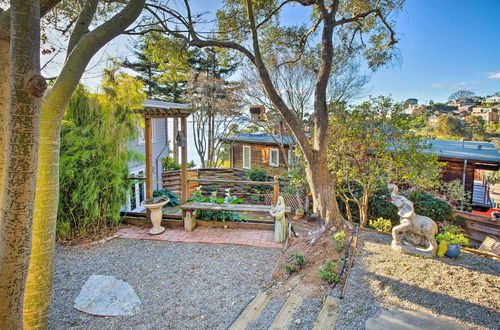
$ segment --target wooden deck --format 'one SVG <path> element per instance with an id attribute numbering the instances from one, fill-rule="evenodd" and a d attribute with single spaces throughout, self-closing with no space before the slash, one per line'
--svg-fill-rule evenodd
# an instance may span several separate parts
<path id="1" fill-rule="evenodd" d="M 493 207 L 493 204 L 490 197 L 487 193 L 488 188 L 483 182 L 479 181 L 474 181 L 473 191 L 472 198 L 472 204 L 476 206 L 488 207 Z"/>

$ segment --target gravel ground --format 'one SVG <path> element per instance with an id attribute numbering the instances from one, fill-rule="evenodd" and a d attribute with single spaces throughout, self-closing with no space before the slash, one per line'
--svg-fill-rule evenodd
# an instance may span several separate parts
<path id="1" fill-rule="evenodd" d="M 280 311 L 285 303 L 286 299 L 284 296 L 279 298 L 272 298 L 267 304 L 260 314 L 258 318 L 254 320 L 247 326 L 247 330 L 251 330 L 268 329 L 271 325 L 273 321 Z"/>
<path id="2" fill-rule="evenodd" d="M 314 324 L 323 305 L 323 300 L 320 298 L 305 298 L 301 306 L 294 315 L 292 319 L 293 320 L 292 324 L 289 328 L 289 330 L 302 329 L 313 329 Z M 297 320 L 301 320 L 299 324 L 293 323 Z"/>
<path id="3" fill-rule="evenodd" d="M 88 248 L 76 247 L 57 247 L 55 265 L 54 284 L 49 329 L 225 329 L 245 305 L 259 290 L 272 271 L 279 254 L 279 250 L 244 246 L 177 243 L 116 239 L 105 244 Z M 142 302 L 142 311 L 134 316 L 109 318 L 91 316 L 73 309 L 73 302 L 84 283 L 91 274 L 112 275 L 126 281 L 135 289 Z"/>
<path id="4" fill-rule="evenodd" d="M 358 245 L 355 262 L 348 281 L 345 297 L 341 300 L 336 329 L 364 329 L 365 321 L 376 313 L 379 308 L 427 311 L 445 318 L 450 318 L 472 328 L 487 329 L 500 329 L 500 262 L 463 252 L 457 259 L 442 258 L 428 259 L 396 253 L 390 247 L 391 236 L 369 232 L 363 232 Z"/>

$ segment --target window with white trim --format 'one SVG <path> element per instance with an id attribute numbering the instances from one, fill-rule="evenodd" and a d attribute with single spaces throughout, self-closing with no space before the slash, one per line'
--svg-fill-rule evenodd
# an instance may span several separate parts
<path id="1" fill-rule="evenodd" d="M 242 164 L 244 169 L 250 169 L 251 167 L 251 147 L 249 146 L 243 146 L 243 164 Z"/>
<path id="2" fill-rule="evenodd" d="M 270 166 L 279 167 L 279 149 L 277 148 L 270 148 L 269 164 Z"/>

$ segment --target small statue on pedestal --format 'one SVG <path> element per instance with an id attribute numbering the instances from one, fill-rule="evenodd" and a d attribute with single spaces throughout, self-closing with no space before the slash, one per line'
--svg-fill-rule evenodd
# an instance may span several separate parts
<path id="1" fill-rule="evenodd" d="M 436 223 L 428 217 L 415 214 L 413 203 L 405 197 L 398 195 L 398 187 L 392 183 L 387 186 L 391 191 L 391 202 L 399 209 L 398 214 L 400 217 L 400 225 L 395 226 L 392 230 L 392 235 L 393 239 L 391 246 L 394 250 L 405 253 L 421 255 L 427 257 L 435 257 L 438 246 L 435 237 L 438 231 Z"/>

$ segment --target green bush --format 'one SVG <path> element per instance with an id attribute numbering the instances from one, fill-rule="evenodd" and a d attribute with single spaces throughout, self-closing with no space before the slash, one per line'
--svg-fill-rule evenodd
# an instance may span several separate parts
<path id="1" fill-rule="evenodd" d="M 419 190 L 415 191 L 412 191 L 407 198 L 413 202 L 416 214 L 426 216 L 438 222 L 442 222 L 451 221 L 453 218 L 452 214 L 454 209 L 446 202 L 424 192 Z"/>
<path id="2" fill-rule="evenodd" d="M 338 282 L 340 281 L 340 277 L 339 275 L 335 273 L 335 267 L 333 262 L 332 261 L 328 261 L 320 270 L 320 278 L 330 283 Z"/>
<path id="3" fill-rule="evenodd" d="M 210 221 L 233 222 L 245 222 L 246 220 L 236 212 L 232 211 L 223 211 L 201 210 L 197 210 L 194 215 L 197 219 Z M 233 196 L 222 198 L 218 198 L 213 196 L 203 197 L 200 191 L 196 191 L 193 197 L 188 201 L 199 202 L 205 202 L 217 204 L 239 204 L 243 202 L 243 199 Z"/>
<path id="4" fill-rule="evenodd" d="M 381 217 L 378 217 L 380 218 L 370 220 L 369 223 L 369 227 L 370 227 L 376 230 L 384 232 L 391 232 L 392 227 L 392 223 L 391 220 L 385 219 Z"/>
<path id="5" fill-rule="evenodd" d="M 285 272 L 289 275 L 292 273 L 297 272 L 298 270 L 298 266 L 294 264 L 290 265 L 291 264 L 286 264 L 284 267 Z"/>
<path id="6" fill-rule="evenodd" d="M 153 196 L 156 197 L 163 196 L 169 198 L 169 202 L 164 206 L 166 207 L 172 207 L 176 206 L 180 204 L 180 200 L 179 196 L 176 195 L 170 191 L 166 189 L 162 189 L 158 190 L 154 190 L 153 192 Z"/>
<path id="7" fill-rule="evenodd" d="M 171 157 L 167 156 L 167 157 L 162 158 L 162 167 L 163 171 L 176 171 L 181 169 L 181 165 L 175 161 L 175 159 Z M 187 168 L 193 168 L 196 166 L 194 162 L 195 161 L 192 161 L 187 163 Z"/>
<path id="8" fill-rule="evenodd" d="M 250 181 L 269 181 L 267 173 L 263 170 L 258 168 L 254 168 L 247 171 L 247 179 Z"/>
<path id="9" fill-rule="evenodd" d="M 386 188 L 376 190 L 373 194 L 369 199 L 369 205 L 368 210 L 369 218 L 373 219 L 382 218 L 390 220 L 394 224 L 399 223 L 399 218 L 398 211 L 397 207 L 393 205 L 390 201 L 390 191 Z"/>
<path id="10" fill-rule="evenodd" d="M 295 254 L 290 255 L 290 258 L 292 258 L 298 266 L 303 266 L 305 263 L 305 259 L 303 255 L 299 253 L 295 253 Z"/>
<path id="11" fill-rule="evenodd" d="M 93 95 L 88 92 L 80 85 L 75 91 L 68 106 L 62 126 L 61 135 L 59 192 L 59 203 L 57 223 L 57 236 L 66 238 L 83 236 L 90 230 L 98 230 L 103 227 L 118 224 L 120 220 L 120 210 L 126 202 L 130 187 L 128 163 L 133 160 L 141 160 L 141 155 L 126 148 L 127 141 L 136 136 L 136 120 L 131 110 L 123 106 L 103 100 L 101 95 Z"/>

